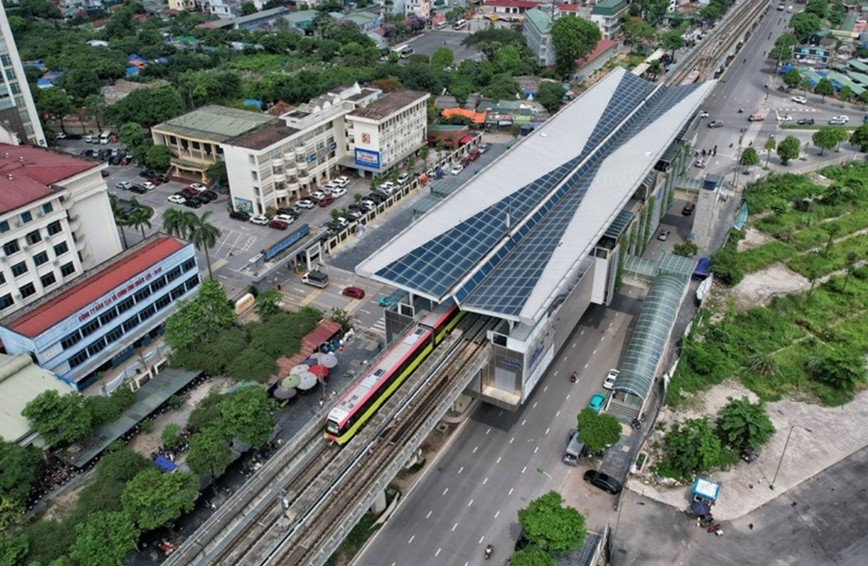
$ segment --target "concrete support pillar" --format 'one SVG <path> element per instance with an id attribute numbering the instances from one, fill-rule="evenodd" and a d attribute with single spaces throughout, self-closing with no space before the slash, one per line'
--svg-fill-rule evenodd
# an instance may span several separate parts
<path id="1" fill-rule="evenodd" d="M 386 508 L 387 503 L 385 490 L 384 492 L 380 492 L 375 501 L 371 507 L 372 512 L 377 515 L 381 514 Z"/>

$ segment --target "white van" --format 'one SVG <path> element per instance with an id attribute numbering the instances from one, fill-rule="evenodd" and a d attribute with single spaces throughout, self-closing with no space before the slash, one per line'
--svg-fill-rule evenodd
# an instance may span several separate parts
<path id="1" fill-rule="evenodd" d="M 99 138 L 99 143 L 102 144 L 108 144 L 112 134 L 110 131 L 103 131 Z"/>
<path id="2" fill-rule="evenodd" d="M 580 458 L 584 450 L 584 446 L 579 439 L 578 431 L 574 429 L 570 431 L 566 448 L 563 455 L 562 460 L 566 465 L 577 466 Z"/>
<path id="3" fill-rule="evenodd" d="M 458 19 L 453 25 L 453 29 L 456 30 L 460 30 L 464 29 L 467 25 L 467 20 L 463 19 Z"/>

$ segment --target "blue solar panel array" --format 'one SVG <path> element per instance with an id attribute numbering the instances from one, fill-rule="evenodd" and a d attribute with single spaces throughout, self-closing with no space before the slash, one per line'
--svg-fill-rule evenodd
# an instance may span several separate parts
<path id="1" fill-rule="evenodd" d="M 471 306 L 499 313 L 517 315 L 529 296 L 587 191 L 603 159 L 687 94 L 686 90 L 660 88 L 647 100 L 645 108 L 621 125 L 622 120 L 655 89 L 654 85 L 630 74 L 625 74 L 580 155 L 464 221 L 379 271 L 377 275 L 400 285 L 437 297 L 443 297 L 471 272 L 473 276 L 454 294 L 457 300 Z M 478 268 L 479 262 L 493 250 L 495 254 Z M 529 218 L 524 218 L 541 202 L 543 206 Z M 520 222 L 524 224 L 507 239 L 510 230 Z M 619 126 L 617 133 L 600 146 L 601 142 Z M 565 180 L 553 195 L 551 189 Z M 573 170 L 590 155 L 578 170 Z"/>

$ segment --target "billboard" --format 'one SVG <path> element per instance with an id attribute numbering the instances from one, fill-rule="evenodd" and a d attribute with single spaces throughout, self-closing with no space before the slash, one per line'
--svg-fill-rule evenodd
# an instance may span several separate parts
<path id="1" fill-rule="evenodd" d="M 369 169 L 380 169 L 380 152 L 356 148 L 354 149 L 354 159 L 357 166 Z"/>

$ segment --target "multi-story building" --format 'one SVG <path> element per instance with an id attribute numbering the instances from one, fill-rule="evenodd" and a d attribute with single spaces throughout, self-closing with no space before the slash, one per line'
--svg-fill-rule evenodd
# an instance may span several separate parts
<path id="1" fill-rule="evenodd" d="M 171 175 L 198 180 L 205 180 L 207 168 L 222 159 L 221 143 L 245 133 L 271 121 L 273 117 L 258 112 L 219 106 L 206 106 L 154 126 L 151 130 L 154 143 L 167 146 L 173 155 L 171 159 Z"/>
<path id="2" fill-rule="evenodd" d="M 426 103 L 431 94 L 415 91 L 400 91 L 390 93 L 366 106 L 358 108 L 346 116 L 347 129 L 346 133 L 348 156 L 340 161 L 342 165 L 375 174 L 381 174 L 391 169 L 423 145 L 426 140 L 427 120 Z"/>
<path id="3" fill-rule="evenodd" d="M 525 19 L 523 27 L 523 34 L 527 42 L 529 48 L 535 53 L 538 64 L 543 67 L 549 67 L 555 65 L 556 61 L 556 54 L 552 41 L 551 30 L 553 22 L 552 18 L 549 14 L 538 8 L 533 8 L 525 12 Z"/>
<path id="4" fill-rule="evenodd" d="M 597 24 L 600 29 L 604 39 L 612 39 L 618 35 L 620 31 L 621 25 L 620 21 L 622 17 L 628 11 L 628 4 L 626 0 L 598 0 L 591 11 L 591 20 Z"/>
<path id="5" fill-rule="evenodd" d="M 405 16 L 415 15 L 427 20 L 431 15 L 431 0 L 404 0 L 404 5 L 403 9 Z"/>
<path id="6" fill-rule="evenodd" d="M 0 127 L 16 135 L 19 142 L 33 145 L 46 146 L 45 136 L 39 118 L 8 21 L 5 11 L 0 4 L 0 62 L 2 62 L 3 75 L 0 84 Z"/>
<path id="7" fill-rule="evenodd" d="M 83 271 L 104 261 L 121 251 L 121 244 L 108 197 L 107 186 L 100 172 L 106 165 L 33 146 L 0 144 L 0 244 L 4 252 L 0 256 L 0 316 L 4 316 L 36 300 L 80 275 Z"/>
<path id="8" fill-rule="evenodd" d="M 129 358 L 136 348 L 148 344 L 162 333 L 162 324 L 173 311 L 175 302 L 192 296 L 201 284 L 194 246 L 163 234 L 155 234 L 24 308 L 0 320 L 0 338 L 9 354 L 25 353 L 32 357 L 38 365 L 52 372 L 62 380 L 81 390 L 97 379 L 99 372 Z"/>
<path id="9" fill-rule="evenodd" d="M 424 144 L 426 124 L 425 93 L 397 92 L 382 96 L 382 91 L 356 86 L 326 93 L 284 114 L 278 119 L 222 144 L 234 209 L 259 214 L 271 208 L 283 206 L 305 195 L 331 178 L 340 166 L 374 174 L 382 173 Z"/>

